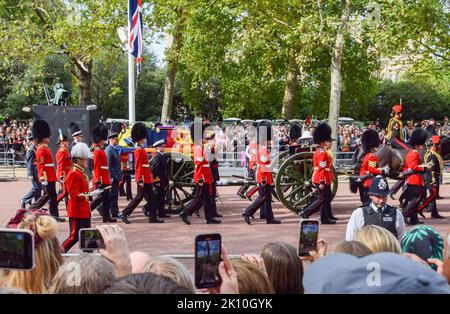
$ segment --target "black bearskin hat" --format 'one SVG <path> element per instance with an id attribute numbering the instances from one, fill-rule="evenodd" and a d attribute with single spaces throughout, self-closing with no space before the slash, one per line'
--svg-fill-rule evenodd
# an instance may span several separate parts
<path id="1" fill-rule="evenodd" d="M 77 136 L 82 134 L 82 130 L 80 128 L 77 123 L 72 122 L 72 124 L 71 122 L 69 126 L 70 132 L 72 137 Z"/>
<path id="2" fill-rule="evenodd" d="M 332 140 L 331 135 L 332 131 L 330 126 L 326 123 L 320 123 L 314 131 L 313 136 L 313 140 L 315 144 L 319 144 L 326 141 L 333 141 L 333 138 Z"/>
<path id="3" fill-rule="evenodd" d="M 190 135 L 192 140 L 194 144 L 201 144 L 201 141 L 203 137 L 204 132 L 206 127 L 205 124 L 203 124 L 201 120 L 197 119 L 190 125 Z"/>
<path id="4" fill-rule="evenodd" d="M 413 147 L 416 145 L 424 145 L 428 137 L 428 134 L 424 129 L 420 128 L 416 128 L 412 133 L 410 138 L 408 142 L 411 147 Z"/>
<path id="5" fill-rule="evenodd" d="M 362 135 L 361 139 L 361 143 L 363 151 L 368 152 L 371 148 L 380 146 L 380 139 L 378 134 L 375 130 L 371 129 L 367 129 Z"/>
<path id="6" fill-rule="evenodd" d="M 266 142 L 270 142 L 272 137 L 272 126 L 270 122 L 268 121 L 260 121 L 257 125 L 257 140 L 258 144 L 265 144 Z"/>
<path id="7" fill-rule="evenodd" d="M 301 127 L 297 124 L 293 124 L 290 129 L 289 134 L 290 139 L 292 140 L 296 140 L 301 137 L 302 133 L 301 131 Z"/>
<path id="8" fill-rule="evenodd" d="M 94 128 L 92 131 L 92 141 L 93 143 L 97 143 L 101 140 L 102 140 L 106 141 L 108 137 L 108 130 L 105 124 L 103 123 L 98 123 Z"/>
<path id="9" fill-rule="evenodd" d="M 38 119 L 33 122 L 32 131 L 33 138 L 39 143 L 45 138 L 49 138 L 51 136 L 51 132 L 49 124 L 44 120 Z"/>
<path id="10" fill-rule="evenodd" d="M 131 131 L 131 136 L 134 143 L 135 141 L 135 143 L 140 140 L 148 138 L 147 137 L 147 128 L 145 124 L 141 122 L 138 122 L 134 124 Z"/>

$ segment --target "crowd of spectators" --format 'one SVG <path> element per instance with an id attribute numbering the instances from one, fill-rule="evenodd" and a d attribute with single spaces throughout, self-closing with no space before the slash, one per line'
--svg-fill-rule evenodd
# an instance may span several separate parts
<path id="1" fill-rule="evenodd" d="M 32 121 L 20 122 L 16 120 L 12 120 L 6 115 L 1 124 L 0 129 L 0 159 L 11 159 L 14 157 L 14 161 L 24 161 L 25 157 L 27 141 L 27 137 L 31 134 Z"/>

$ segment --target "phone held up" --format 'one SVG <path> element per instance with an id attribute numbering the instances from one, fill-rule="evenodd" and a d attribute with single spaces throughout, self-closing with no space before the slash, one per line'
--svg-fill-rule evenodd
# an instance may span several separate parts
<path id="1" fill-rule="evenodd" d="M 300 232 L 298 252 L 298 256 L 310 256 L 309 252 L 317 249 L 317 245 L 319 229 L 319 221 L 312 219 L 304 219 L 300 221 Z"/>
<path id="2" fill-rule="evenodd" d="M 204 234 L 198 235 L 195 239 L 195 285 L 198 289 L 219 287 L 221 283 L 221 279 L 219 275 L 218 268 L 221 261 L 221 235 L 216 233 L 217 234 Z"/>
<path id="3" fill-rule="evenodd" d="M 0 229 L 0 269 L 32 270 L 35 265 L 35 256 L 34 235 L 31 230 L 19 229 Z"/>

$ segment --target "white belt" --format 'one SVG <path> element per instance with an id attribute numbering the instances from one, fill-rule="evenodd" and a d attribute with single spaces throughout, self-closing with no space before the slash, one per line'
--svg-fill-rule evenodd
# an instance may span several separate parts
<path id="1" fill-rule="evenodd" d="M 45 167 L 52 167 L 55 165 L 52 163 L 50 164 L 44 164 Z"/>
<path id="2" fill-rule="evenodd" d="M 330 171 L 330 168 L 323 168 L 327 171 Z M 315 171 L 316 170 L 320 169 L 318 167 L 314 167 Z"/>
<path id="3" fill-rule="evenodd" d="M 210 165 L 208 164 L 205 164 L 201 166 L 205 167 L 210 167 Z"/>
<path id="4" fill-rule="evenodd" d="M 110 169 L 107 167 L 109 166 L 102 166 L 99 168 L 106 170 Z"/>
<path id="5" fill-rule="evenodd" d="M 142 167 L 147 168 L 151 167 L 150 166 L 149 164 L 143 164 Z"/>

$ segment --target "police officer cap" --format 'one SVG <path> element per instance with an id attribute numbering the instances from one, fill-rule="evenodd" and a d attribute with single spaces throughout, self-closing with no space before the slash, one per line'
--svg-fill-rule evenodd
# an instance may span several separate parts
<path id="1" fill-rule="evenodd" d="M 376 176 L 376 177 L 372 179 L 371 184 L 369 188 L 369 194 L 374 195 L 379 195 L 386 196 L 390 193 L 389 188 L 387 180 L 382 176 Z"/>
<path id="2" fill-rule="evenodd" d="M 166 144 L 164 139 L 162 139 L 158 141 L 153 144 L 153 148 L 155 148 Z"/>

